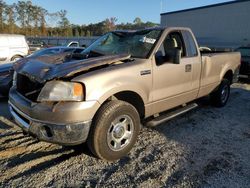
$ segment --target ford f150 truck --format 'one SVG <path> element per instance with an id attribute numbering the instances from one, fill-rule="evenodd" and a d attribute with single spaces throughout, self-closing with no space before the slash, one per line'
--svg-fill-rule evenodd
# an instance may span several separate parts
<path id="1" fill-rule="evenodd" d="M 237 75 L 240 63 L 240 53 L 236 52 L 228 53 L 209 53 L 201 55 L 197 43 L 191 30 L 187 28 L 164 28 L 158 27 L 136 31 L 118 31 L 110 32 L 101 37 L 81 53 L 64 56 L 62 54 L 48 57 L 40 57 L 33 59 L 22 59 L 14 66 L 15 70 L 13 84 L 9 96 L 9 109 L 16 123 L 25 131 L 44 141 L 66 145 L 78 145 L 86 141 L 93 154 L 102 159 L 111 160 L 116 160 L 127 154 L 135 143 L 142 124 L 150 126 L 155 126 L 169 119 L 196 107 L 195 99 L 209 95 L 214 106 L 222 107 L 228 102 L 230 87 Z"/>

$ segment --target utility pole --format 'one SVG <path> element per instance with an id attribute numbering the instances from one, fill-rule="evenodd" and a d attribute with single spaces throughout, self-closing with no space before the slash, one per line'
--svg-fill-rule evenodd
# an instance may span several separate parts
<path id="1" fill-rule="evenodd" d="M 163 13 L 163 0 L 161 0 L 160 5 L 160 13 Z"/>

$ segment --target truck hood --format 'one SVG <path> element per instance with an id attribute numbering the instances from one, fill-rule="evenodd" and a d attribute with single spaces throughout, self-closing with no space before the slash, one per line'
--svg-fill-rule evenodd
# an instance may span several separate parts
<path id="1" fill-rule="evenodd" d="M 28 77 L 32 80 L 41 83 L 43 83 L 49 80 L 55 79 L 57 78 L 68 77 L 72 76 L 77 73 L 87 71 L 93 68 L 102 66 L 103 65 L 107 65 L 112 64 L 116 62 L 125 60 L 130 58 L 130 55 L 126 54 L 114 55 L 109 55 L 80 60 L 69 61 L 65 61 L 65 55 L 61 54 L 60 55 L 46 56 L 42 56 L 35 58 L 25 58 L 18 61 L 14 66 L 14 70 L 19 74 L 24 75 Z"/>

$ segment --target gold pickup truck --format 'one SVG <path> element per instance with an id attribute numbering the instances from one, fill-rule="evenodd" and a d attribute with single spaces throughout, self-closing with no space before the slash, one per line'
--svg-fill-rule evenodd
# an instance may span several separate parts
<path id="1" fill-rule="evenodd" d="M 19 60 L 15 65 L 14 81 L 9 96 L 9 109 L 16 123 L 26 132 L 44 141 L 66 145 L 78 145 L 86 141 L 90 149 L 98 158 L 109 160 L 116 160 L 127 154 L 135 143 L 142 124 L 150 126 L 155 126 L 174 117 L 197 107 L 195 100 L 201 97 L 210 95 L 212 104 L 218 107 L 222 107 L 227 103 L 230 92 L 230 86 L 237 77 L 240 63 L 240 53 L 236 52 L 230 53 L 209 53 L 201 55 L 193 33 L 187 28 L 166 28 L 159 27 L 136 31 L 113 31 L 102 36 L 80 54 L 61 54 Z"/>

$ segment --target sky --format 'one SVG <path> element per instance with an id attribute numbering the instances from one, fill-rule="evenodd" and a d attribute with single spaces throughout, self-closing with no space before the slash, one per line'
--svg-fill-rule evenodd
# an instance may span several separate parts
<path id="1" fill-rule="evenodd" d="M 162 13 L 180 10 L 214 4 L 232 1 L 230 0 L 121 0 L 58 0 L 32 0 L 33 4 L 41 6 L 48 10 L 50 12 L 55 12 L 64 9 L 68 11 L 67 16 L 71 23 L 80 25 L 100 22 L 106 19 L 106 18 L 115 17 L 118 19 L 117 23 L 125 23 L 129 22 L 132 23 L 136 17 L 140 17 L 144 22 L 150 21 L 156 23 L 160 23 L 160 13 Z M 5 0 L 6 4 L 10 4 L 18 2 L 18 0 Z"/>

